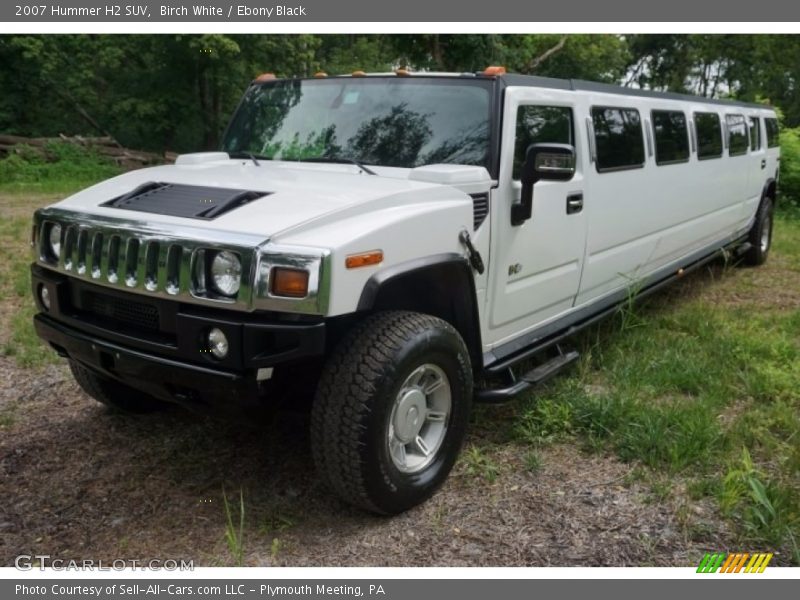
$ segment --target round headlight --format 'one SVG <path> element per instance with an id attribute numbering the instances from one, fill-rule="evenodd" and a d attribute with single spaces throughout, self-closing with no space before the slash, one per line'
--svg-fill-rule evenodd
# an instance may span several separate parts
<path id="1" fill-rule="evenodd" d="M 213 328 L 208 332 L 207 339 L 208 351 L 216 358 L 221 360 L 227 356 L 229 349 L 229 343 L 223 331 L 217 328 Z"/>
<path id="2" fill-rule="evenodd" d="M 56 259 L 60 258 L 62 227 L 58 224 L 53 224 L 49 230 L 49 237 L 48 241 L 50 250 L 52 254 Z"/>
<path id="3" fill-rule="evenodd" d="M 241 262 L 238 256 L 232 252 L 228 251 L 217 252 L 212 261 L 210 272 L 213 286 L 219 293 L 228 296 L 233 296 L 239 291 L 242 269 Z"/>

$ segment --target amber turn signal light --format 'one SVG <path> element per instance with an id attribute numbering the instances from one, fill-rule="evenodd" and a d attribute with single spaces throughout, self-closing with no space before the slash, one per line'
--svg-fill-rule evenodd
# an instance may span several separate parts
<path id="1" fill-rule="evenodd" d="M 350 269 L 373 265 L 381 263 L 383 260 L 383 252 L 380 250 L 376 250 L 352 255 L 346 257 L 345 264 L 346 268 Z"/>
<path id="2" fill-rule="evenodd" d="M 271 291 L 272 295 L 294 298 L 302 298 L 306 296 L 308 292 L 309 275 L 308 271 L 297 269 L 278 267 L 272 269 L 271 286 Z"/>

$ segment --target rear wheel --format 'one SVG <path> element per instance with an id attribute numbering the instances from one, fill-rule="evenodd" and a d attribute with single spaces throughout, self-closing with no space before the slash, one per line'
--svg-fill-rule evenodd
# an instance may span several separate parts
<path id="1" fill-rule="evenodd" d="M 90 396 L 99 402 L 113 409 L 128 413 L 139 414 L 153 412 L 164 409 L 168 404 L 136 390 L 110 378 L 98 374 L 75 361 L 70 359 L 69 364 L 74 378 L 81 388 Z"/>
<path id="2" fill-rule="evenodd" d="M 312 448 L 317 469 L 332 490 L 349 503 L 380 514 L 395 514 L 406 510 L 429 498 L 446 478 L 456 459 L 464 439 L 472 393 L 472 375 L 468 352 L 462 338 L 449 323 L 431 316 L 407 312 L 377 313 L 356 326 L 341 342 L 325 366 L 312 409 Z"/>
<path id="3" fill-rule="evenodd" d="M 773 227 L 773 215 L 774 207 L 773 200 L 767 197 L 762 202 L 757 213 L 755 222 L 749 234 L 748 241 L 750 247 L 744 255 L 743 260 L 744 264 L 752 266 L 759 266 L 766 262 L 771 247 Z"/>

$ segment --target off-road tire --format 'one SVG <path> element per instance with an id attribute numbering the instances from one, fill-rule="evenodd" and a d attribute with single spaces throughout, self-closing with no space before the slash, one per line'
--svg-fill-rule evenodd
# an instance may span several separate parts
<path id="1" fill-rule="evenodd" d="M 312 408 L 311 421 L 311 443 L 314 460 L 320 476 L 339 497 L 353 505 L 378 514 L 395 514 L 405 511 L 429 498 L 445 480 L 457 457 L 464 439 L 472 400 L 472 373 L 468 350 L 459 333 L 448 323 L 436 317 L 417 313 L 393 311 L 377 313 L 360 322 L 338 344 L 324 367 Z M 387 443 L 388 421 L 401 385 L 414 370 L 424 364 L 434 364 L 443 370 L 450 384 L 452 403 L 446 432 L 433 461 L 417 473 L 400 472 L 390 457 Z"/>
<path id="2" fill-rule="evenodd" d="M 114 410 L 131 414 L 141 414 L 159 411 L 167 407 L 168 403 L 161 401 L 112 379 L 100 375 L 71 359 L 69 365 L 74 378 L 81 388 L 92 398 Z"/>
<path id="3" fill-rule="evenodd" d="M 751 247 L 744 253 L 742 263 L 748 266 L 759 266 L 765 263 L 768 257 L 772 242 L 772 232 L 774 220 L 774 206 L 772 198 L 766 197 L 761 203 L 758 210 L 755 221 L 748 235 L 748 241 Z M 765 230 L 767 228 L 767 242 L 765 247 L 762 241 Z"/>

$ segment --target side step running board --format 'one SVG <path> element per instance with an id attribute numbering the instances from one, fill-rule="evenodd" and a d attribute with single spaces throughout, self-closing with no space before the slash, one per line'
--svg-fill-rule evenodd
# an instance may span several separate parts
<path id="1" fill-rule="evenodd" d="M 538 366 L 514 382 L 509 387 L 478 390 L 475 394 L 475 401 L 482 403 L 500 403 L 508 401 L 523 392 L 548 380 L 577 361 L 581 355 L 576 351 L 570 351 L 565 353 L 561 353 L 548 361 Z M 513 381 L 513 372 L 511 376 Z"/>

